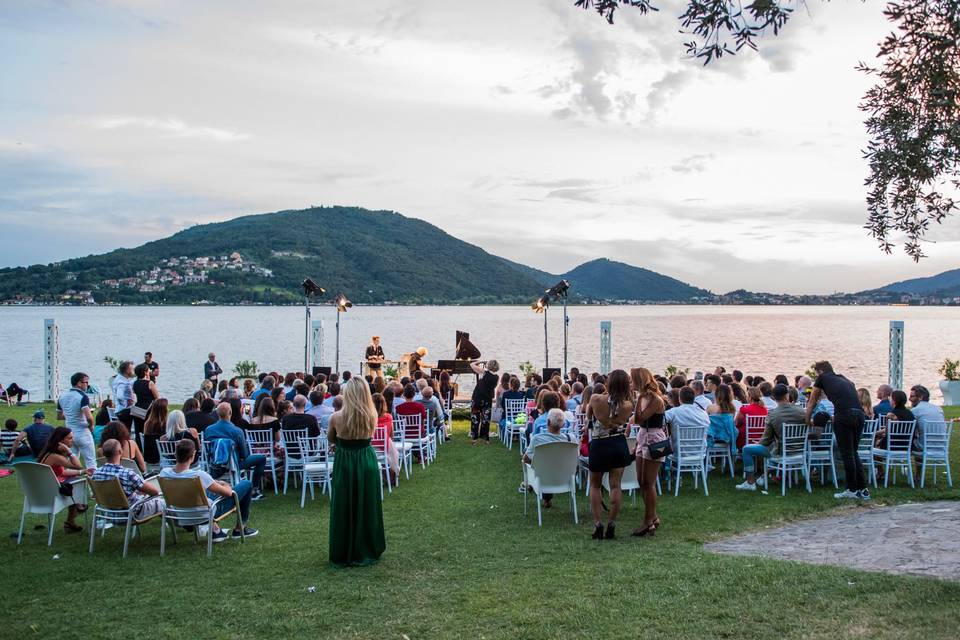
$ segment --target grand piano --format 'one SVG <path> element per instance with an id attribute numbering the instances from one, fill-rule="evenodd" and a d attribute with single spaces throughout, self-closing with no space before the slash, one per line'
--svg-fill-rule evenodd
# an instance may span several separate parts
<path id="1" fill-rule="evenodd" d="M 446 371 L 452 375 L 468 374 L 476 375 L 472 368 L 470 367 L 471 363 L 479 361 L 481 357 L 481 352 L 477 348 L 470 340 L 469 333 L 461 331 L 456 331 L 456 340 L 455 359 L 449 360 L 438 360 L 437 365 L 431 372 L 431 377 L 438 377 L 442 371 Z"/>

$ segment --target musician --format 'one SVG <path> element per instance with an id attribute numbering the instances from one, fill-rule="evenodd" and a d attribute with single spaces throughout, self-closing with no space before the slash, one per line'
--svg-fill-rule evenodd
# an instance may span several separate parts
<path id="1" fill-rule="evenodd" d="M 470 367 L 478 377 L 478 382 L 473 392 L 471 404 L 471 436 L 472 444 L 476 444 L 479 439 L 483 440 L 485 444 L 489 444 L 489 426 L 494 395 L 499 380 L 497 375 L 499 368 L 498 360 L 492 359 L 484 365 L 477 363 L 471 363 Z"/>
<path id="2" fill-rule="evenodd" d="M 414 353 L 410 354 L 408 361 L 408 375 L 412 377 L 415 372 L 423 369 L 425 367 L 430 365 L 423 364 L 423 359 L 428 353 L 427 348 L 420 346 Z"/>
<path id="3" fill-rule="evenodd" d="M 371 344 L 367 346 L 365 354 L 369 372 L 374 378 L 383 378 L 382 369 L 382 364 L 384 360 L 384 353 L 380 343 L 380 336 L 372 336 L 371 340 Z"/>

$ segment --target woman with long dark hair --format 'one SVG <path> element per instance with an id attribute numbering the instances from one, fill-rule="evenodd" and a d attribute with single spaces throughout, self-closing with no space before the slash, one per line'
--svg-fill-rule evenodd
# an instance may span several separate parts
<path id="1" fill-rule="evenodd" d="M 83 466 L 77 456 L 71 450 L 74 443 L 74 435 L 71 429 L 62 426 L 55 428 L 44 447 L 37 456 L 37 462 L 51 467 L 56 478 L 62 487 L 61 493 L 65 495 L 72 495 L 73 486 L 69 482 L 85 475 L 92 475 L 93 469 L 84 470 Z M 65 533 L 80 532 L 83 528 L 75 523 L 76 515 L 86 510 L 86 504 L 80 505 L 75 503 L 68 508 L 67 519 L 64 524 Z"/>
<path id="2" fill-rule="evenodd" d="M 146 464 L 141 451 L 137 443 L 133 441 L 128 427 L 123 423 L 119 421 L 112 421 L 106 425 L 101 435 L 101 442 L 111 439 L 117 440 L 121 446 L 121 457 L 132 460 L 135 462 L 141 474 L 146 473 Z"/>
<path id="3" fill-rule="evenodd" d="M 669 439 L 664 424 L 664 416 L 666 405 L 660 390 L 660 386 L 648 369 L 644 368 L 631 369 L 631 375 L 636 401 L 634 421 L 638 426 L 636 449 L 637 475 L 641 488 L 645 511 L 643 524 L 632 532 L 633 536 L 653 535 L 660 524 L 660 519 L 656 511 L 657 501 L 656 482 L 661 466 L 661 459 L 652 456 L 650 446 Z"/>
<path id="4" fill-rule="evenodd" d="M 165 398 L 158 398 L 151 405 L 144 424 L 144 434 L 143 439 L 144 449 L 143 453 L 146 463 L 151 464 L 159 464 L 160 460 L 159 451 L 157 445 L 158 440 L 165 434 L 168 414 L 168 400 Z"/>
<path id="5" fill-rule="evenodd" d="M 630 378 L 625 371 L 618 369 L 610 373 L 604 391 L 591 396 L 587 416 L 590 438 L 588 463 L 590 475 L 590 503 L 594 526 L 593 539 L 613 539 L 615 535 L 615 526 L 622 502 L 621 481 L 624 467 L 633 461 L 626 440 L 625 427 L 634 411 L 634 404 L 631 398 Z M 609 474 L 610 502 L 609 520 L 605 532 L 602 522 L 602 481 L 604 474 Z"/>

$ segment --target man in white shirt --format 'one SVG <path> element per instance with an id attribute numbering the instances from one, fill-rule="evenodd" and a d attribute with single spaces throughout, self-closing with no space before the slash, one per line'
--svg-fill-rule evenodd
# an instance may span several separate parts
<path id="1" fill-rule="evenodd" d="M 945 421 L 943 410 L 939 407 L 929 402 L 930 396 L 929 390 L 925 387 L 921 385 L 916 385 L 910 388 L 909 399 L 912 406 L 912 411 L 916 420 L 915 437 L 916 442 L 921 445 L 925 426 L 931 422 L 941 422 Z"/>
<path id="2" fill-rule="evenodd" d="M 531 464 L 535 454 L 535 450 L 537 446 L 553 442 L 573 442 L 572 437 L 568 434 L 562 434 L 561 429 L 565 423 L 565 419 L 564 412 L 558 408 L 551 408 L 547 414 L 547 430 L 536 433 L 531 436 L 529 443 L 523 457 L 523 462 L 527 464 Z M 543 493 L 543 506 L 550 509 L 553 494 Z M 521 489 L 526 490 L 522 485 Z"/>
<path id="3" fill-rule="evenodd" d="M 117 374 L 113 379 L 111 385 L 115 406 L 115 410 L 118 412 L 131 406 L 135 403 L 136 399 L 133 390 L 133 383 L 135 382 L 134 369 L 134 365 L 132 361 L 124 361 L 119 365 Z"/>
<path id="4" fill-rule="evenodd" d="M 249 516 L 252 493 L 252 484 L 247 480 L 242 480 L 234 487 L 224 482 L 214 480 L 208 473 L 200 469 L 191 468 L 195 453 L 196 447 L 192 440 L 185 438 L 178 442 L 175 450 L 176 466 L 164 468 L 160 473 L 160 477 L 167 478 L 199 478 L 208 498 L 214 500 L 220 497 L 231 497 L 235 491 L 239 499 L 240 519 L 243 524 L 243 534 L 246 538 L 258 535 L 258 530 L 247 526 Z M 217 543 L 225 541 L 229 537 L 240 540 L 241 536 L 239 526 L 235 527 L 230 536 L 214 522 L 213 542 Z M 225 501 L 218 504 L 217 515 L 227 511 L 234 506 L 233 501 Z"/>
<path id="5" fill-rule="evenodd" d="M 691 383 L 690 387 L 695 394 L 693 403 L 705 412 L 710 405 L 713 404 L 709 397 L 705 395 L 705 388 L 703 382 L 696 380 Z"/>
<path id="6" fill-rule="evenodd" d="M 681 427 L 708 427 L 710 423 L 709 415 L 695 403 L 695 398 L 700 397 L 695 395 L 694 389 L 689 386 L 681 388 L 679 394 L 681 405 L 667 410 L 664 415 L 664 422 L 669 425 L 674 429 Z"/>

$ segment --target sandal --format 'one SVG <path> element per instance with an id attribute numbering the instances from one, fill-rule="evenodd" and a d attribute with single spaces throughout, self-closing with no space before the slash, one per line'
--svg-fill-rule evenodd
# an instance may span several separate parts
<path id="1" fill-rule="evenodd" d="M 64 529 L 66 533 L 76 533 L 82 531 L 82 527 L 68 521 L 63 523 Z"/>
<path id="2" fill-rule="evenodd" d="M 631 536 L 636 537 L 644 537 L 648 535 L 653 535 L 657 527 L 657 523 L 656 520 L 645 527 L 639 527 L 634 530 L 631 534 Z"/>

